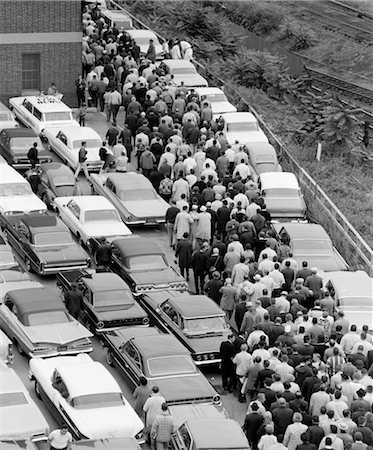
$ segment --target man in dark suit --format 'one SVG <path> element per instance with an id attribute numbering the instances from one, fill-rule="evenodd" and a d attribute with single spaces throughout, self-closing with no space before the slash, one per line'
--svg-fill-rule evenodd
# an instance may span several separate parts
<path id="1" fill-rule="evenodd" d="M 234 344 L 235 338 L 234 334 L 229 334 L 227 340 L 222 342 L 220 348 L 221 365 L 222 385 L 224 391 L 228 390 L 230 393 L 235 387 L 236 382 L 235 373 L 235 367 L 233 363 L 233 358 L 236 352 Z"/>

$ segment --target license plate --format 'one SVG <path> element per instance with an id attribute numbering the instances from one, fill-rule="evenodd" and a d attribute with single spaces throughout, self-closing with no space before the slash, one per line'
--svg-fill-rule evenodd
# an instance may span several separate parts
<path id="1" fill-rule="evenodd" d="M 67 349 L 67 345 L 61 345 L 57 347 L 57 351 L 66 351 Z"/>

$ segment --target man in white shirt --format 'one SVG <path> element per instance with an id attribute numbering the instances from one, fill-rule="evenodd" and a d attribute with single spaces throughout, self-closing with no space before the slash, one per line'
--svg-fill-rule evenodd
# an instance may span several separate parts
<path id="1" fill-rule="evenodd" d="M 70 432 L 68 431 L 68 427 L 66 424 L 62 424 L 60 429 L 59 429 L 52 431 L 48 437 L 48 440 L 50 444 L 50 449 L 53 450 L 69 450 L 71 446 L 72 440 L 72 436 Z"/>

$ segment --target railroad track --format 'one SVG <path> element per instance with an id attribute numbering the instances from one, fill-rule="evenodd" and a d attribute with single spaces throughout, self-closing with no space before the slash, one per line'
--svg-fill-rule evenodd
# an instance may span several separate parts
<path id="1" fill-rule="evenodd" d="M 335 9 L 336 10 L 344 12 L 348 12 L 360 19 L 362 19 L 368 22 L 368 21 L 373 22 L 373 14 L 371 14 L 367 12 L 351 6 L 341 1 L 335 0 L 324 0 L 324 3 L 328 4 L 330 7 Z"/>

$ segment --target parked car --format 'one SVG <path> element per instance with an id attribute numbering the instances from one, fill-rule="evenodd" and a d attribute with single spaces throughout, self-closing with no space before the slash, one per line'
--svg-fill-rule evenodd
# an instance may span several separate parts
<path id="1" fill-rule="evenodd" d="M 99 450 L 142 450 L 136 439 L 132 438 L 109 438 L 111 439 L 87 440 L 73 441 L 70 446 L 70 450 L 90 450 L 94 449 Z M 7 441 L 0 441 L 0 448 L 3 450 L 50 450 L 50 446 L 47 439 L 20 440 Z"/>
<path id="2" fill-rule="evenodd" d="M 0 165 L 0 223 L 2 223 L 4 217 L 8 215 L 36 212 L 43 212 L 47 210 L 47 206 L 33 193 L 30 184 L 15 169 L 8 165 Z"/>
<path id="3" fill-rule="evenodd" d="M 36 281 L 32 281 L 27 273 L 22 271 L 20 268 L 13 268 L 11 269 L 5 269 L 0 271 L 0 303 L 2 303 L 5 296 L 7 292 L 16 289 L 27 289 L 35 287 L 43 287 L 40 283 Z"/>
<path id="4" fill-rule="evenodd" d="M 232 104 L 228 100 L 225 94 L 221 89 L 214 87 L 198 87 L 193 90 L 198 94 L 201 105 L 206 100 L 210 103 L 214 119 L 225 113 L 237 112 L 237 108 Z"/>
<path id="5" fill-rule="evenodd" d="M 261 196 L 263 197 L 267 208 L 273 219 L 281 219 L 285 218 L 298 219 L 304 219 L 306 212 L 306 205 L 296 177 L 293 173 L 287 172 L 266 172 L 260 174 L 258 184 Z"/>
<path id="6" fill-rule="evenodd" d="M 167 289 L 184 290 L 188 289 L 188 284 L 185 280 L 168 262 L 165 254 L 155 241 L 150 239 L 141 239 L 137 237 L 115 239 L 112 243 L 112 256 L 111 267 L 113 271 L 117 273 L 128 283 L 132 290 L 137 292 L 151 290 Z"/>
<path id="7" fill-rule="evenodd" d="M 86 253 L 73 239 L 68 227 L 57 216 L 46 214 L 27 214 L 23 215 L 8 216 L 4 219 L 5 231 L 8 241 L 25 262 L 27 271 L 34 271 L 41 275 L 46 275 L 63 271 L 88 267 L 90 263 L 90 258 Z"/>
<path id="8" fill-rule="evenodd" d="M 294 259 L 296 259 L 300 268 L 303 261 L 307 261 L 309 267 L 315 266 L 320 270 L 325 272 L 347 270 L 348 266 L 342 257 L 334 247 L 332 242 L 325 230 L 321 225 L 309 223 L 284 222 L 272 224 L 279 237 L 288 240 Z"/>
<path id="9" fill-rule="evenodd" d="M 78 127 L 69 125 L 71 126 L 60 126 L 52 128 L 48 128 L 44 130 L 44 135 L 48 142 L 50 149 L 60 157 L 65 164 L 74 170 L 76 169 L 78 165 L 79 151 L 83 141 L 86 142 L 87 157 L 86 164 L 88 171 L 99 171 L 102 167 L 103 164 L 99 156 L 99 149 L 102 144 L 102 139 L 96 131 L 89 127 Z"/>
<path id="10" fill-rule="evenodd" d="M 39 135 L 43 135 L 44 129 L 65 126 L 74 126 L 79 127 L 78 122 L 74 120 L 72 110 L 63 102 L 54 96 L 44 95 L 37 96 L 28 96 L 14 97 L 9 99 L 9 103 L 12 108 L 14 113 L 18 120 L 28 127 L 32 129 Z"/>
<path id="11" fill-rule="evenodd" d="M 13 364 L 14 357 L 13 348 L 13 344 L 12 342 L 0 328 L 0 364 L 2 363 L 9 364 Z"/>
<path id="12" fill-rule="evenodd" d="M 124 222 L 129 225 L 150 224 L 159 224 L 165 222 L 165 215 L 170 205 L 158 195 L 150 181 L 144 175 L 133 172 L 126 173 L 92 174 L 90 180 L 96 193 L 105 197 L 115 206 Z"/>
<path id="13" fill-rule="evenodd" d="M 257 176 L 267 172 L 282 172 L 282 168 L 278 161 L 277 155 L 276 151 L 273 146 L 268 143 L 262 142 L 256 143 L 249 143 L 246 145 L 249 153 L 249 161 Z"/>
<path id="14" fill-rule="evenodd" d="M 337 308 L 345 312 L 345 318 L 349 321 L 350 325 L 355 324 L 360 331 L 363 325 L 368 325 L 370 332 L 373 332 L 373 278 L 368 276 L 367 272 L 361 271 L 352 272 L 340 271 L 326 273 L 326 282 L 325 286 L 334 300 Z"/>
<path id="15" fill-rule="evenodd" d="M 61 218 L 71 230 L 81 244 L 88 245 L 90 239 L 104 236 L 109 240 L 123 236 L 127 236 L 132 234 L 126 225 L 122 222 L 119 214 L 114 206 L 105 198 L 101 196 L 93 196 L 68 196 L 55 198 L 54 202 L 57 210 Z"/>
<path id="16" fill-rule="evenodd" d="M 28 391 L 14 370 L 0 361 L 0 414 L 1 418 L 0 423 L 0 439 L 28 439 L 41 437 L 49 434 L 49 425 L 39 409 L 31 397 Z M 1 449 L 4 448 L 0 445 Z"/>
<path id="17" fill-rule="evenodd" d="M 212 419 L 208 418 L 204 419 L 198 418 L 188 420 L 177 429 L 176 434 L 172 436 L 171 443 L 171 448 L 175 450 L 189 449 L 190 450 L 206 450 L 210 449 L 223 450 L 227 449 L 234 450 L 250 450 L 250 446 L 245 435 L 237 421 L 232 419 Z"/>
<path id="18" fill-rule="evenodd" d="M 107 354 L 107 362 L 111 365 L 116 365 L 137 387 L 141 376 L 146 378 L 150 386 L 157 385 L 162 395 L 168 404 L 200 402 L 209 403 L 220 401 L 220 396 L 197 368 L 188 351 L 173 335 L 161 333 L 157 328 L 150 327 L 146 329 L 138 327 L 133 327 L 126 329 L 121 329 L 103 334 L 104 345 L 108 347 Z"/>
<path id="19" fill-rule="evenodd" d="M 234 112 L 222 114 L 222 116 L 224 123 L 223 131 L 228 141 L 228 144 L 233 145 L 236 140 L 241 144 L 246 144 L 254 142 L 263 142 L 268 143 L 268 139 L 259 126 L 256 118 L 252 113 L 244 112 Z"/>
<path id="20" fill-rule="evenodd" d="M 208 83 L 206 79 L 199 74 L 198 73 L 195 66 L 192 62 L 183 59 L 179 60 L 173 59 L 166 59 L 161 63 L 161 67 L 165 69 L 166 73 L 174 76 L 173 81 L 176 85 L 180 86 L 182 81 L 185 84 L 183 85 L 190 88 L 193 87 L 208 87 Z"/>
<path id="21" fill-rule="evenodd" d="M 33 357 L 37 356 L 45 357 L 74 354 L 93 351 L 92 344 L 89 338 L 93 335 L 82 325 L 69 315 L 62 301 L 53 289 L 45 287 L 34 287 L 26 290 L 22 289 L 8 291 L 5 295 L 4 300 L 0 307 L 0 325 L 21 353 Z"/>
<path id="22" fill-rule="evenodd" d="M 149 292 L 145 293 L 138 299 L 140 303 L 148 313 L 152 323 L 159 327 L 162 331 L 173 333 L 190 352 L 197 366 L 202 365 L 220 364 L 220 345 L 222 341 L 226 340 L 231 331 L 226 321 L 226 317 L 224 311 L 211 299 L 204 295 L 190 295 L 190 294 L 164 290 L 159 292 Z"/>
<path id="23" fill-rule="evenodd" d="M 123 437 L 128 438 L 136 438 L 140 443 L 144 442 L 142 435 L 143 423 L 124 396 L 116 380 L 103 364 L 93 360 L 87 355 L 80 355 L 73 357 L 59 357 L 46 359 L 34 358 L 30 359 L 30 375 L 35 381 L 35 390 L 38 397 L 43 400 L 59 422 L 66 422 L 75 439 L 94 439 Z"/>
<path id="24" fill-rule="evenodd" d="M 12 128 L 16 128 L 19 127 L 19 123 L 16 120 L 14 115 L 10 109 L 5 106 L 4 103 L 0 102 L 0 131 L 4 129 Z"/>
<path id="25" fill-rule="evenodd" d="M 127 30 L 132 29 L 133 27 L 132 19 L 125 12 L 121 10 L 114 10 L 104 9 L 101 13 L 101 15 L 110 28 L 115 26 L 119 31 L 120 29 Z"/>
<path id="26" fill-rule="evenodd" d="M 35 142 L 37 143 L 39 163 L 50 162 L 52 161 L 52 157 L 49 151 L 45 147 L 40 138 L 33 130 L 25 128 L 8 128 L 2 130 L 0 133 L 0 153 L 10 165 L 17 169 L 23 170 L 31 168 L 31 164 L 28 158 L 28 152 Z"/>
<path id="27" fill-rule="evenodd" d="M 41 164 L 39 168 L 39 172 L 41 183 L 38 194 L 47 206 L 48 208 L 53 210 L 55 208 L 54 201 L 55 197 L 72 196 L 76 196 L 80 195 L 81 191 L 75 179 L 73 172 L 64 164 L 56 162 Z"/>
<path id="28" fill-rule="evenodd" d="M 69 272 L 61 273 L 57 274 L 57 284 L 61 287 L 64 298 L 72 287 L 73 283 L 77 283 L 83 294 L 82 313 L 82 320 L 86 327 L 96 333 L 101 333 L 108 330 L 113 330 L 123 326 L 148 325 L 149 321 L 147 314 L 144 310 L 136 301 L 128 285 L 118 275 L 111 272 L 96 273 L 83 270 L 77 270 Z"/>
<path id="29" fill-rule="evenodd" d="M 143 57 L 146 55 L 149 45 L 149 40 L 152 39 L 155 47 L 156 53 L 156 59 L 161 61 L 164 57 L 164 51 L 162 46 L 159 41 L 157 36 L 151 30 L 141 29 L 125 29 L 126 33 L 133 39 L 140 48 L 140 56 Z"/>
<path id="30" fill-rule="evenodd" d="M 181 403 L 181 404 L 169 405 L 169 411 L 172 416 L 177 427 L 179 427 L 187 421 L 191 419 L 200 419 L 204 420 L 209 419 L 213 419 L 215 420 L 220 419 L 224 420 L 230 418 L 228 413 L 221 403 L 194 403 L 186 404 Z"/>
<path id="31" fill-rule="evenodd" d="M 4 235 L 0 230 L 0 275 L 2 270 L 4 270 L 19 267 L 18 263 L 15 259 L 10 246 L 6 240 Z"/>

